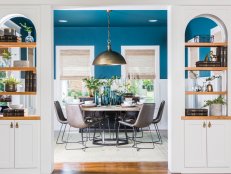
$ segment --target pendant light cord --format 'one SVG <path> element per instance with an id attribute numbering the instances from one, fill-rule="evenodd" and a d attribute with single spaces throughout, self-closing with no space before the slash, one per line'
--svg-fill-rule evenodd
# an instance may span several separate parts
<path id="1" fill-rule="evenodd" d="M 110 49 L 111 51 L 111 46 L 110 33 L 110 12 L 112 11 L 108 10 L 107 11 L 108 25 L 108 38 L 107 43 L 108 41 L 108 47 L 107 45 L 109 51 Z"/>

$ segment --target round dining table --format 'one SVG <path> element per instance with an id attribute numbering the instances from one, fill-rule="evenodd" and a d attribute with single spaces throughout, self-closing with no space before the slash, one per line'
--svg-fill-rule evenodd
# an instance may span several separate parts
<path id="1" fill-rule="evenodd" d="M 142 106 L 142 105 L 125 106 L 121 105 L 117 105 L 101 106 L 93 106 L 95 107 L 85 105 L 81 105 L 81 108 L 83 112 L 84 115 L 86 111 L 87 112 L 91 112 L 95 113 L 98 112 L 102 112 L 103 118 L 107 112 L 114 112 L 118 114 L 115 114 L 115 117 L 118 117 L 119 114 L 120 116 L 122 112 L 139 112 Z M 126 139 L 119 139 L 109 136 L 111 137 L 106 138 L 105 135 L 105 126 L 103 126 L 102 133 L 102 138 L 93 139 L 93 144 L 98 145 L 104 145 L 109 146 L 116 145 L 117 143 L 120 145 L 128 144 L 128 140 Z M 116 130 L 116 138 L 118 132 Z M 117 125 L 118 127 L 118 124 Z"/>

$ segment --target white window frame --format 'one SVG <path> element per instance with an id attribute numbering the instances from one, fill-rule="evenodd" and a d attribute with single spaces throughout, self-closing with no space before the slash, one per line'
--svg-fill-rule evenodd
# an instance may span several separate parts
<path id="1" fill-rule="evenodd" d="M 154 97 L 155 103 L 159 103 L 160 101 L 160 69 L 160 47 L 159 45 L 141 46 L 138 45 L 134 46 L 121 46 L 121 53 L 125 58 L 126 61 L 125 52 L 127 49 L 132 50 L 143 50 L 147 49 L 148 50 L 153 49 L 155 52 L 155 79 L 153 79 L 154 81 Z M 125 66 L 127 65 L 121 65 L 121 78 L 126 78 L 126 73 Z"/>
<path id="2" fill-rule="evenodd" d="M 78 50 L 89 50 L 90 52 L 90 61 L 93 62 L 94 58 L 94 46 L 56 46 L 56 78 L 54 82 L 54 86 L 56 86 L 56 88 L 54 88 L 54 99 L 57 100 L 61 101 L 62 97 L 62 86 L 60 78 L 60 52 L 64 50 L 71 50 L 69 49 Z M 94 66 L 90 64 L 91 68 L 90 76 L 93 76 L 94 78 Z"/>

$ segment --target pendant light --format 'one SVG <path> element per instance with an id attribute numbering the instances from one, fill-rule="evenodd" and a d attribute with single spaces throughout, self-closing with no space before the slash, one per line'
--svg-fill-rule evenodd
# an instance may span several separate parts
<path id="1" fill-rule="evenodd" d="M 123 56 L 120 54 L 114 51 L 113 52 L 111 48 L 110 31 L 110 12 L 112 11 L 108 10 L 107 9 L 108 26 L 108 35 L 107 46 L 107 50 L 101 53 L 94 59 L 93 64 L 94 65 L 119 65 L 126 64 L 126 62 Z"/>

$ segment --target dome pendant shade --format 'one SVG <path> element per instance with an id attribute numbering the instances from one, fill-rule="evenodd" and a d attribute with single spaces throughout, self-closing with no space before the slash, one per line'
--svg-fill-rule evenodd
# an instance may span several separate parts
<path id="1" fill-rule="evenodd" d="M 114 51 L 113 52 L 111 48 L 110 31 L 110 10 L 107 11 L 108 23 L 108 37 L 107 44 L 108 42 L 107 47 L 108 49 L 105 51 L 101 53 L 94 59 L 93 64 L 94 65 L 102 65 L 100 66 L 107 65 L 119 65 L 126 64 L 126 62 L 123 56 L 120 54 Z"/>
<path id="2" fill-rule="evenodd" d="M 111 50 L 111 49 L 108 50 L 103 52 L 96 57 L 93 62 L 93 65 L 117 65 L 126 64 L 126 62 L 123 56 L 120 54 L 116 52 Z"/>

